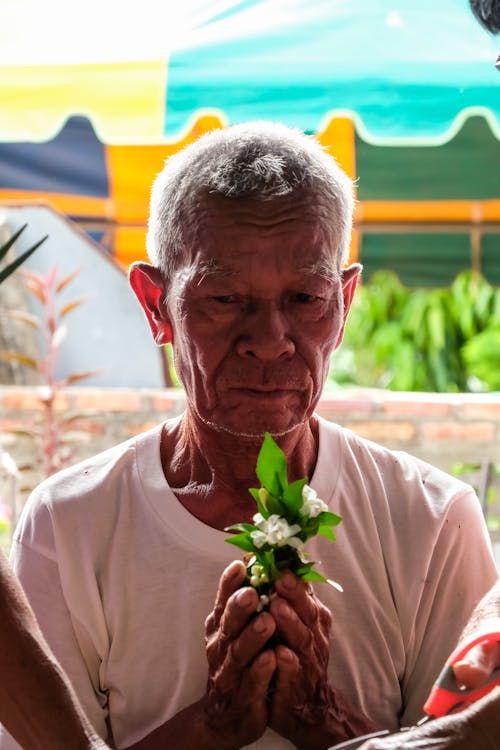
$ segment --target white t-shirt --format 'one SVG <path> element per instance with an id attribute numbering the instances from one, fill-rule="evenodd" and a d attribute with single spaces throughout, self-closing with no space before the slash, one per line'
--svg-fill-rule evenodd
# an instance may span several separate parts
<path id="1" fill-rule="evenodd" d="M 205 525 L 187 512 L 168 487 L 160 464 L 161 425 L 46 480 L 35 490 L 25 508 L 16 533 L 11 558 L 48 641 L 67 672 L 96 730 L 105 738 L 109 721 L 117 749 L 132 745 L 204 694 L 207 672 L 204 644 L 204 619 L 212 609 L 220 572 L 239 552 L 223 540 L 229 535 Z M 378 725 L 392 729 L 418 721 L 429 690 L 475 604 L 498 578 L 480 506 L 469 486 L 406 453 L 390 451 L 320 418 L 318 462 L 310 484 L 343 520 L 334 543 L 319 537 L 306 545 L 312 559 L 321 561 L 320 570 L 343 585 L 343 594 L 320 582 L 315 590 L 333 613 L 330 665 L 331 683 Z M 252 748 L 279 750 L 293 746 L 269 730 Z M 18 747 L 4 732 L 0 739 L 0 750 Z"/>

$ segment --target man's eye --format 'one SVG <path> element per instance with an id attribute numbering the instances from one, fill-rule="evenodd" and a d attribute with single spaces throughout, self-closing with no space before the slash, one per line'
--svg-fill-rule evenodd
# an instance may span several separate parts
<path id="1" fill-rule="evenodd" d="M 228 305 L 233 304 L 237 301 L 234 295 L 218 295 L 211 297 L 213 301 L 222 305 Z"/>
<path id="2" fill-rule="evenodd" d="M 317 296 L 303 292 L 299 292 L 294 295 L 294 301 L 300 304 L 311 304 L 319 299 Z"/>

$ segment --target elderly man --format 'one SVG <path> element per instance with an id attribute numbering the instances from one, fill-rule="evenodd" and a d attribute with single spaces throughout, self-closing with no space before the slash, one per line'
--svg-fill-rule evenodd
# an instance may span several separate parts
<path id="1" fill-rule="evenodd" d="M 209 133 L 169 160 L 153 188 L 148 244 L 151 264 L 140 263 L 131 268 L 130 279 L 158 346 L 172 341 L 176 367 L 187 395 L 184 414 L 45 481 L 28 501 L 15 537 L 12 559 L 48 641 L 66 670 L 95 729 L 119 748 L 158 749 L 324 748 L 381 727 L 394 728 L 417 720 L 432 682 L 474 606 L 497 577 L 479 504 L 469 486 L 409 455 L 385 449 L 324 420 L 315 413 L 333 352 L 340 344 L 360 270 L 359 264 L 344 267 L 350 238 L 353 203 L 351 182 L 313 138 L 272 123 L 252 123 Z M 325 585 L 315 588 L 288 572 L 278 582 L 269 609 L 258 613 L 257 591 L 244 585 L 245 568 L 225 541 L 229 524 L 251 520 L 256 506 L 247 489 L 255 484 L 256 459 L 265 431 L 271 432 L 287 456 L 290 481 L 306 475 L 319 496 L 344 519 L 336 544 L 318 536 L 309 543 L 310 556 L 343 585 L 343 594 Z"/>
<path id="2" fill-rule="evenodd" d="M 6 558 L 0 553 L 0 718 L 25 750 L 106 750 L 107 746 L 95 734 L 82 711 L 68 681 L 43 638 L 32 611 L 16 578 L 10 569 Z"/>

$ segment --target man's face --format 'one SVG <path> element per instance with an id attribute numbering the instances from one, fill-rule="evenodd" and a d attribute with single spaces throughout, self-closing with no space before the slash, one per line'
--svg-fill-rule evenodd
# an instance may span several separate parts
<path id="1" fill-rule="evenodd" d="M 167 306 L 171 324 L 176 369 L 184 385 L 190 410 L 205 423 L 233 434 L 260 437 L 266 429 L 275 434 L 285 434 L 310 417 L 319 398 L 328 369 L 331 351 L 340 344 L 345 318 L 358 273 L 358 267 L 345 271 L 348 284 L 339 271 L 331 231 L 332 215 L 326 204 L 303 194 L 260 202 L 238 199 L 208 198 L 201 204 L 191 235 L 191 246 L 176 271 L 167 292 Z"/>

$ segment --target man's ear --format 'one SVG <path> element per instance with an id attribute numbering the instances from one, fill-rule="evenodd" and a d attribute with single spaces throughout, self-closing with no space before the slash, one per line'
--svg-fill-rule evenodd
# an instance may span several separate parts
<path id="1" fill-rule="evenodd" d="M 348 315 L 354 296 L 357 285 L 362 269 L 362 265 L 359 263 L 354 263 L 346 267 L 341 270 L 342 278 L 342 290 L 344 303 L 343 320 L 342 327 L 336 345 L 335 349 L 341 344 Z"/>
<path id="2" fill-rule="evenodd" d="M 129 272 L 129 282 L 147 318 L 155 343 L 159 346 L 172 342 L 172 330 L 164 299 L 164 290 L 163 281 L 160 271 L 150 264 L 143 262 L 136 262 L 131 265 Z"/>

